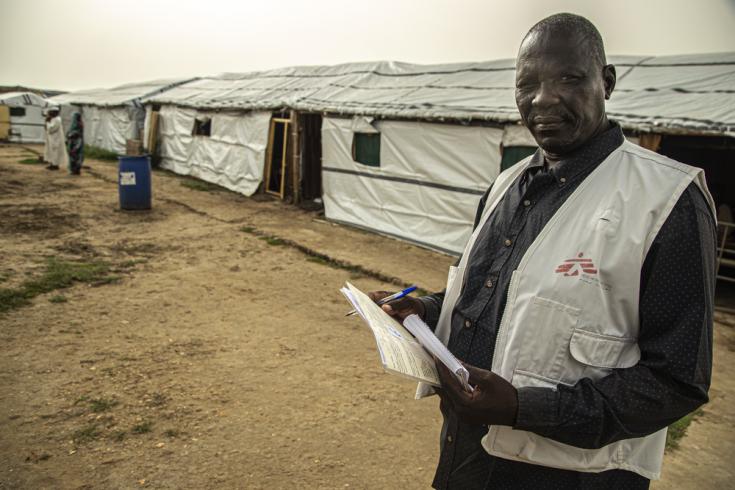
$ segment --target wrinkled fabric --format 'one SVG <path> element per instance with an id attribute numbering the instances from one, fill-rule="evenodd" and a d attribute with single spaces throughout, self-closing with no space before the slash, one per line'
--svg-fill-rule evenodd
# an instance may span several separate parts
<path id="1" fill-rule="evenodd" d="M 46 126 L 47 136 L 47 150 L 45 154 L 49 163 L 60 167 L 68 167 L 68 157 L 67 155 L 63 128 L 61 118 L 57 116 L 47 122 Z"/>
<path id="2" fill-rule="evenodd" d="M 69 156 L 69 169 L 71 173 L 78 174 L 82 166 L 84 157 L 84 148 L 83 125 L 81 114 L 82 113 L 76 112 L 72 115 L 72 121 L 67 138 L 67 148 Z"/>

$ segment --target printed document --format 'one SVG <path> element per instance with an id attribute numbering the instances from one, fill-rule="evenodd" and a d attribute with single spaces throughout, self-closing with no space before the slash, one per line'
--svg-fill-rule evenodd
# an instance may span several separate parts
<path id="1" fill-rule="evenodd" d="M 437 386 L 441 386 L 432 355 L 446 365 L 452 371 L 468 391 L 473 391 L 468 382 L 469 373 L 433 333 L 429 327 L 416 315 L 408 316 L 402 325 L 386 313 L 364 293 L 348 282 L 341 291 L 373 332 L 384 369 L 389 372 Z"/>

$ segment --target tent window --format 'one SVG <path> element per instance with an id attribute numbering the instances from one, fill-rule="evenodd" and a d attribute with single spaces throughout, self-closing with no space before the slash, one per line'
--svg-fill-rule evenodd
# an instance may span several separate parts
<path id="1" fill-rule="evenodd" d="M 380 167 L 380 133 L 354 133 L 352 148 L 352 157 L 354 161 L 369 166 Z"/>
<path id="2" fill-rule="evenodd" d="M 532 155 L 536 151 L 537 147 L 525 146 L 512 146 L 508 147 L 504 147 L 502 152 L 501 171 L 506 170 L 528 156 Z"/>
<path id="3" fill-rule="evenodd" d="M 25 116 L 26 114 L 26 109 L 23 107 L 10 107 L 10 116 L 21 117 Z"/>
<path id="4" fill-rule="evenodd" d="M 197 136 L 211 136 L 211 119 L 209 118 L 200 119 L 196 118 L 194 122 L 194 126 L 192 131 L 192 135 Z"/>

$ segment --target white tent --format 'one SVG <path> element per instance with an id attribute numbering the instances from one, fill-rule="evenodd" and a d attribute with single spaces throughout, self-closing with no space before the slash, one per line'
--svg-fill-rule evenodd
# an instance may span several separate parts
<path id="1" fill-rule="evenodd" d="M 158 144 L 162 167 L 183 175 L 190 175 L 249 196 L 255 192 L 263 179 L 263 165 L 268 138 L 268 130 L 271 117 L 270 112 L 259 111 L 246 113 L 198 110 L 170 105 L 161 108 L 159 115 Z M 194 134 L 193 129 L 197 123 L 209 123 L 209 134 Z"/>
<path id="2" fill-rule="evenodd" d="M 145 112 L 140 102 L 143 97 L 158 94 L 192 79 L 164 79 L 123 85 L 107 89 L 95 89 L 72 92 L 52 97 L 51 102 L 62 107 L 62 116 L 67 130 L 70 122 L 71 113 L 75 110 L 81 110 L 83 116 L 85 144 L 91 145 L 121 154 L 125 152 L 127 139 L 140 139 L 144 124 Z"/>
<path id="3" fill-rule="evenodd" d="M 7 133 L 7 139 L 12 142 L 27 143 L 44 143 L 45 125 L 45 118 L 43 112 L 48 104 L 47 100 L 33 92 L 9 92 L 0 95 L 0 126 L 4 122 L 9 125 Z"/>
<path id="4" fill-rule="evenodd" d="M 196 175 L 250 195 L 272 161 L 274 124 L 268 137 L 264 122 L 270 113 L 290 114 L 295 125 L 299 114 L 319 114 L 321 125 L 321 179 L 326 218 L 392 235 L 456 254 L 469 234 L 478 198 L 493 181 L 513 146 L 527 151 L 536 145 L 520 122 L 514 99 L 515 60 L 501 60 L 492 62 L 430 65 L 384 62 L 286 68 L 268 71 L 203 78 L 146 99 L 146 103 L 161 107 L 160 146 L 163 166 L 180 173 Z M 665 57 L 611 57 L 618 70 L 618 84 L 607 111 L 629 134 L 648 133 L 735 136 L 735 53 Z M 237 131 L 237 151 L 227 155 L 223 145 L 219 151 L 197 132 L 197 118 L 211 117 L 211 134 L 226 132 L 224 126 L 244 118 L 258 121 L 249 131 Z M 359 163 L 360 143 L 369 134 L 380 135 L 372 138 L 373 162 Z M 306 178 L 303 139 L 296 153 L 301 159 L 301 179 Z M 223 176 L 227 168 L 228 179 L 246 178 L 248 186 L 229 185 Z M 243 148 L 252 149 L 246 158 Z M 291 134 L 283 131 L 284 141 Z"/>

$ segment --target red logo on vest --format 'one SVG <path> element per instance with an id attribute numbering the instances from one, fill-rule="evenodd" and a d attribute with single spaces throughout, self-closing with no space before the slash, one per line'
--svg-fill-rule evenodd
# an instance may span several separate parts
<path id="1" fill-rule="evenodd" d="M 579 253 L 577 257 L 578 258 L 568 259 L 558 266 L 554 273 L 562 273 L 566 276 L 578 276 L 580 270 L 585 273 L 590 274 L 597 274 L 597 270 L 594 265 L 591 259 L 583 258 L 583 253 Z"/>

